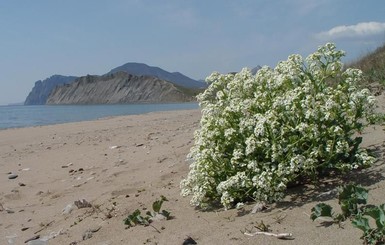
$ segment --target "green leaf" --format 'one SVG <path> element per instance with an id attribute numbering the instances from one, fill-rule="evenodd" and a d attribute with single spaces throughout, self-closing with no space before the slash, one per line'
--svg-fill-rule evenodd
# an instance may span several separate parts
<path id="1" fill-rule="evenodd" d="M 383 208 L 376 206 L 371 208 L 365 209 L 364 214 L 369 216 L 373 218 L 376 222 L 377 228 L 382 229 L 384 228 L 385 220 L 385 212 Z"/>
<path id="2" fill-rule="evenodd" d="M 162 210 L 161 214 L 166 217 L 167 220 L 170 219 L 170 212 L 166 211 L 167 210 Z"/>
<path id="3" fill-rule="evenodd" d="M 320 203 L 313 207 L 311 211 L 312 211 L 311 218 L 313 221 L 318 218 L 321 217 L 333 217 L 332 212 L 332 207 L 329 205 L 324 203 Z"/>
<path id="4" fill-rule="evenodd" d="M 152 207 L 153 207 L 154 212 L 159 213 L 160 210 L 163 203 L 163 202 L 162 198 L 161 200 L 157 200 L 153 203 Z"/>
<path id="5" fill-rule="evenodd" d="M 125 220 L 124 218 L 124 224 L 130 227 L 132 226 L 131 221 L 131 220 L 128 216 Z"/>
<path id="6" fill-rule="evenodd" d="M 352 220 L 352 225 L 355 227 L 360 229 L 365 232 L 370 229 L 369 222 L 367 218 L 360 216 L 358 216 Z"/>
<path id="7" fill-rule="evenodd" d="M 153 203 L 152 208 L 153 206 L 153 211 L 157 213 L 159 213 L 162 205 L 164 201 L 168 201 L 166 197 L 162 195 L 161 194 L 160 200 L 157 200 Z"/>
<path id="8" fill-rule="evenodd" d="M 147 210 L 146 215 L 150 217 L 155 217 L 156 215 L 156 213 L 152 211 L 148 211 Z"/>
<path id="9" fill-rule="evenodd" d="M 340 201 L 346 200 L 353 203 L 362 204 L 366 204 L 367 202 L 368 194 L 368 190 L 360 186 L 357 186 L 353 184 L 349 184 L 344 187 L 343 188 L 339 195 L 339 201 L 342 202 Z"/>
<path id="10" fill-rule="evenodd" d="M 359 204 L 365 204 L 367 203 L 368 195 L 368 190 L 367 190 L 364 188 L 360 186 L 355 186 L 355 193 L 354 193 L 356 197 L 358 205 Z"/>
<path id="11" fill-rule="evenodd" d="M 368 195 L 368 191 L 364 188 L 360 186 L 357 186 L 353 184 L 349 184 L 345 186 L 344 186 L 340 192 L 339 197 L 339 203 L 344 216 L 347 217 L 357 214 L 359 212 L 358 208 L 358 204 L 366 204 L 367 202 Z"/>

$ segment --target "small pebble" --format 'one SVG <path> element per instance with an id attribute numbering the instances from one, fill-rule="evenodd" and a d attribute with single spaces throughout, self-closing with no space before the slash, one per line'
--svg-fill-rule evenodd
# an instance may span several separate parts
<path id="1" fill-rule="evenodd" d="M 18 185 L 21 186 L 27 186 L 23 183 L 19 182 Z"/>
<path id="2" fill-rule="evenodd" d="M 16 179 L 18 176 L 19 175 L 15 174 L 12 173 L 8 175 L 8 179 Z"/>

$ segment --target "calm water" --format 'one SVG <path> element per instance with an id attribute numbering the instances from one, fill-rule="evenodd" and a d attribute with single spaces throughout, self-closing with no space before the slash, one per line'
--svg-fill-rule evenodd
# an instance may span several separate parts
<path id="1" fill-rule="evenodd" d="M 189 109 L 198 109 L 198 103 L 174 103 L 172 104 L 141 104 L 119 105 L 57 105 L 17 106 L 0 106 L 0 129 L 44 125 L 91 120 L 112 116 L 139 114 L 158 111 L 182 110 Z"/>

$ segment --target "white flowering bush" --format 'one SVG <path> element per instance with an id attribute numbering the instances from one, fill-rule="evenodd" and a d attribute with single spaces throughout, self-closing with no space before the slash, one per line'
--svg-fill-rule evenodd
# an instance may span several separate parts
<path id="1" fill-rule="evenodd" d="M 274 69 L 263 67 L 254 76 L 247 68 L 236 74 L 225 74 L 213 73 L 206 80 L 211 84 L 198 98 L 202 111 L 200 127 L 195 134 L 195 143 L 188 156 L 193 159 L 188 175 L 181 183 L 182 196 L 192 195 L 191 204 L 200 207 L 220 202 L 226 209 L 240 202 L 251 200 L 272 202 L 281 199 L 287 186 L 301 178 L 315 177 L 333 170 L 347 171 L 371 165 L 375 159 L 359 146 L 361 138 L 356 136 L 373 120 L 375 99 L 367 89 L 359 89 L 358 84 L 362 77 L 362 71 L 355 69 L 344 69 L 341 59 L 344 55 L 343 51 L 336 50 L 335 44 L 328 43 L 304 59 L 299 55 L 290 55 L 287 61 L 280 62 Z"/>

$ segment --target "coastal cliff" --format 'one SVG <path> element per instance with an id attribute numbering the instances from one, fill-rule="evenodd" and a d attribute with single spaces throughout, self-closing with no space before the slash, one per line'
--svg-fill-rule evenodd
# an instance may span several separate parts
<path id="1" fill-rule="evenodd" d="M 41 80 L 37 81 L 29 94 L 26 99 L 24 103 L 26 105 L 42 105 L 46 104 L 46 101 L 49 95 L 54 88 L 59 85 L 68 84 L 74 81 L 77 77 L 73 76 L 54 75 L 42 81 Z"/>
<path id="2" fill-rule="evenodd" d="M 58 86 L 52 91 L 45 103 L 50 105 L 57 104 L 113 104 L 136 103 L 148 103 L 171 102 L 184 102 L 195 101 L 194 97 L 184 92 L 172 83 L 150 76 L 137 76 L 123 72 L 111 73 L 101 76 L 88 75 L 77 79 L 71 83 Z"/>

